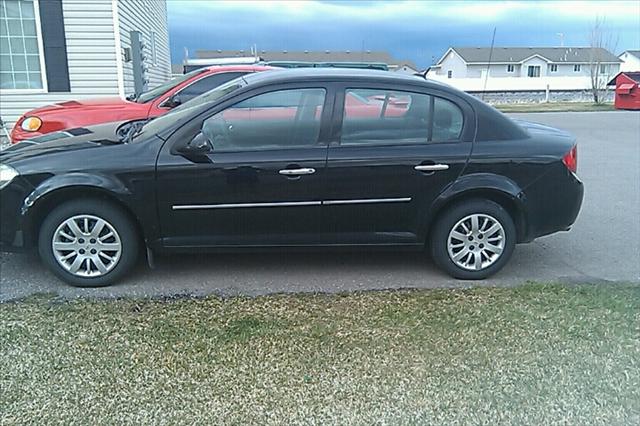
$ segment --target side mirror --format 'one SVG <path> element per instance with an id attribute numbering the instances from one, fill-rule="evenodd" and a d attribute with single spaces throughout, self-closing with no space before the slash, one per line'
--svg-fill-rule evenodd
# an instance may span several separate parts
<path id="1" fill-rule="evenodd" d="M 211 161 L 207 155 L 213 151 L 213 146 L 206 136 L 201 131 L 190 141 L 177 149 L 178 153 L 191 161 L 199 163 L 209 163 Z"/>
<path id="2" fill-rule="evenodd" d="M 164 106 L 170 108 L 174 108 L 182 104 L 179 94 L 174 94 L 174 95 L 170 97 L 164 102 Z"/>

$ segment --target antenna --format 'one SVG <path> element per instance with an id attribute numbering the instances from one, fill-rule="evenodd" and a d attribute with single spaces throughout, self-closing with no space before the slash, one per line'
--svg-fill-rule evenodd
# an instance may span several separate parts
<path id="1" fill-rule="evenodd" d="M 556 33 L 556 34 L 560 39 L 560 47 L 564 47 L 564 33 L 558 32 L 560 33 Z"/>
<path id="2" fill-rule="evenodd" d="M 488 79 L 491 64 L 492 60 L 493 49 L 494 49 L 495 38 L 497 27 L 494 27 L 491 45 L 487 67 L 487 72 L 486 70 L 484 85 L 481 100 L 484 101 L 484 97 L 486 90 Z"/>

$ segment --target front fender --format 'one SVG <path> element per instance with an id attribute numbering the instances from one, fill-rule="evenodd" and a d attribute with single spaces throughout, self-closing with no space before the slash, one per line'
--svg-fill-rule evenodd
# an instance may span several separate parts
<path id="1" fill-rule="evenodd" d="M 130 195 L 129 189 L 116 179 L 104 175 L 83 173 L 67 173 L 69 174 L 56 175 L 40 183 L 25 199 L 21 209 L 21 216 L 26 219 L 30 214 L 34 205 L 54 192 L 69 188 L 85 187 L 89 189 L 108 192 L 121 200 L 128 195 Z"/>

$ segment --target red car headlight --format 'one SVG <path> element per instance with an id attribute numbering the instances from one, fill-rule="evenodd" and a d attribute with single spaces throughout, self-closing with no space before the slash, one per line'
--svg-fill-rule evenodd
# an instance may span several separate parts
<path id="1" fill-rule="evenodd" d="M 33 117 L 29 117 L 25 118 L 21 124 L 21 126 L 22 130 L 30 132 L 34 132 L 38 130 L 39 130 L 42 125 L 42 121 L 40 118 L 32 116 Z"/>

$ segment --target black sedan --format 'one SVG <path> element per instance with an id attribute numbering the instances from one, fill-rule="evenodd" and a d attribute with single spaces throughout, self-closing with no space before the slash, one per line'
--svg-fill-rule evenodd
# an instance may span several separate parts
<path id="1" fill-rule="evenodd" d="M 482 279 L 499 271 L 509 259 L 516 243 L 528 242 L 539 236 L 569 229 L 578 215 L 584 187 L 576 175 L 577 157 L 575 138 L 565 132 L 545 126 L 512 120 L 473 97 L 439 83 L 377 71 L 301 69 L 254 74 L 230 82 L 149 123 L 125 139 L 116 138 L 113 126 L 77 129 L 68 136 L 48 141 L 23 142 L 0 153 L 0 224 L 2 248 L 11 250 L 37 247 L 43 262 L 71 285 L 96 286 L 111 284 L 126 273 L 145 250 L 150 261 L 154 252 L 319 247 L 374 247 L 428 249 L 438 266 L 459 279 Z"/>

